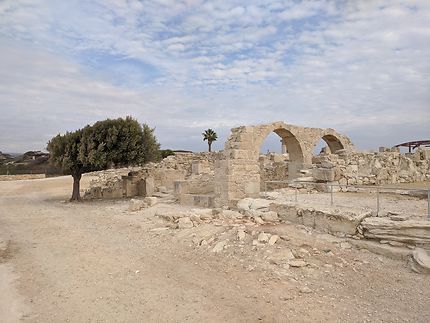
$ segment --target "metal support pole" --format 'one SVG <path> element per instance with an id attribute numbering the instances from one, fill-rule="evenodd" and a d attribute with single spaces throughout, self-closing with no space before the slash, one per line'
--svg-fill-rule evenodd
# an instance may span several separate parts
<path id="1" fill-rule="evenodd" d="M 380 203 L 379 188 L 377 188 L 377 214 L 376 212 L 377 216 L 379 216 Z"/>
<path id="2" fill-rule="evenodd" d="M 295 190 L 295 202 L 297 202 L 298 198 L 298 190 L 296 185 Z"/>
<path id="3" fill-rule="evenodd" d="M 265 180 L 264 185 L 264 197 L 267 198 L 267 183 Z"/>
<path id="4" fill-rule="evenodd" d="M 331 203 L 331 207 L 333 204 L 333 185 L 330 185 L 330 193 Z"/>
<path id="5" fill-rule="evenodd" d="M 427 191 L 428 205 L 428 218 L 430 221 L 430 190 Z"/>

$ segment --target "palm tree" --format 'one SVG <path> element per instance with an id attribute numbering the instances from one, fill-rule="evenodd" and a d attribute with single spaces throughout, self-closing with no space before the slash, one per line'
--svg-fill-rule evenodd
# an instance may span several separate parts
<path id="1" fill-rule="evenodd" d="M 203 137 L 203 141 L 207 140 L 208 142 L 208 151 L 211 152 L 211 148 L 212 142 L 217 140 L 217 136 L 216 132 L 209 128 L 202 133 Z"/>

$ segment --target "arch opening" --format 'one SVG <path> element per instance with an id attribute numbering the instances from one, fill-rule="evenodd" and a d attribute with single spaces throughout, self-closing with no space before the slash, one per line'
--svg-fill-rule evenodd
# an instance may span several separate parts
<path id="1" fill-rule="evenodd" d="M 258 142 L 260 154 L 259 160 L 260 190 L 279 188 L 285 187 L 285 182 L 286 181 L 298 177 L 299 170 L 303 167 L 304 156 L 302 148 L 297 138 L 288 130 L 284 128 L 276 128 Z M 276 184 L 272 183 L 267 183 L 270 181 L 282 181 L 283 183 Z"/>
<path id="2" fill-rule="evenodd" d="M 321 154 L 321 153 L 332 154 L 336 153 L 339 150 L 341 150 L 345 148 L 340 139 L 333 135 L 329 134 L 321 137 L 321 138 L 314 146 L 314 156 Z M 326 145 L 323 144 L 325 143 Z"/>

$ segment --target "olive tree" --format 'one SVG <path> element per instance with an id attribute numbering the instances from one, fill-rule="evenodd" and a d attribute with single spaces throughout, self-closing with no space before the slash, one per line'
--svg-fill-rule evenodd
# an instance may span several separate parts
<path id="1" fill-rule="evenodd" d="M 70 174 L 73 178 L 73 188 L 71 201 L 80 201 L 80 181 L 83 173 L 110 168 L 115 166 L 117 167 L 142 164 L 151 161 L 155 161 L 160 159 L 159 145 L 154 134 L 154 130 L 145 124 L 141 125 L 134 119 L 130 117 L 125 118 L 111 119 L 99 121 L 94 124 L 75 131 L 57 135 L 48 142 L 47 149 L 50 153 L 50 158 L 53 163 L 61 167 L 66 174 Z"/>

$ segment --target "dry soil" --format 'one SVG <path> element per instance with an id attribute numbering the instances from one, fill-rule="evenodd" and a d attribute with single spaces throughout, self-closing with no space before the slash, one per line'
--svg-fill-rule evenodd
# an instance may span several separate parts
<path id="1" fill-rule="evenodd" d="M 48 179 L 0 182 L 0 322 L 289 322 L 430 322 L 430 276 L 413 273 L 404 261 L 396 261 L 361 250 L 353 249 L 341 239 L 318 233 L 302 226 L 290 224 L 266 225 L 259 226 L 244 219 L 208 221 L 190 229 L 172 229 L 171 224 L 153 215 L 159 208 L 178 209 L 174 204 L 160 203 L 153 207 L 137 212 L 128 212 L 129 201 L 104 201 L 77 203 L 64 202 L 71 191 L 71 177 L 61 177 Z M 254 240 L 262 231 L 282 236 L 274 246 L 262 243 L 255 245 Z M 301 267 L 289 267 L 284 261 L 292 254 L 305 265 Z M 225 241 L 225 247 L 219 254 L 212 251 L 219 241 Z M 237 229 L 243 229 L 246 233 L 245 239 L 237 240 Z M 83 177 L 83 187 L 87 186 L 90 176 Z"/>

